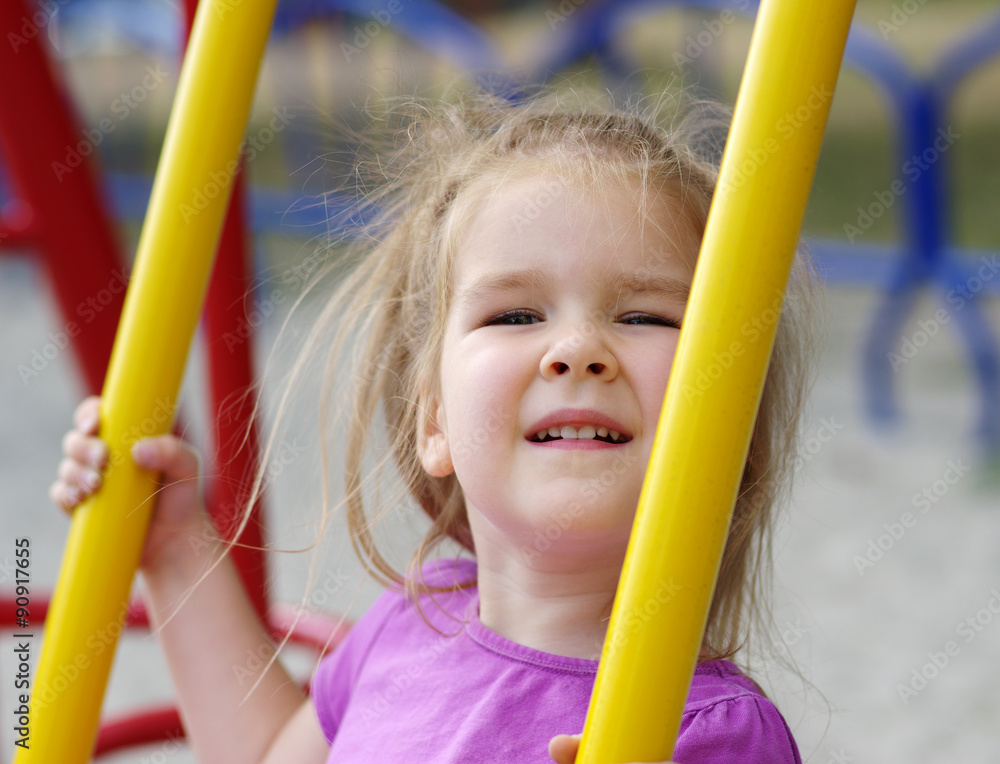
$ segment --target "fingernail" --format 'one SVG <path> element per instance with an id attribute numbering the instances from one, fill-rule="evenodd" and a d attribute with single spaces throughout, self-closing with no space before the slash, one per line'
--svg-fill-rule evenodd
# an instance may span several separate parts
<path id="1" fill-rule="evenodd" d="M 101 479 L 99 473 L 92 471 L 87 471 L 83 476 L 83 483 L 90 492 L 96 490 Z"/>
<path id="2" fill-rule="evenodd" d="M 106 448 L 103 443 L 94 443 L 88 447 L 87 451 L 89 462 L 94 465 L 98 465 L 104 458 L 106 454 Z"/>
<path id="3" fill-rule="evenodd" d="M 147 444 L 143 442 L 136 442 L 131 449 L 131 453 L 135 461 L 140 464 L 148 463 L 148 462 L 152 456 L 152 448 Z"/>
<path id="4" fill-rule="evenodd" d="M 97 429 L 99 422 L 99 416 L 92 414 L 88 414 L 81 420 L 80 427 L 81 431 L 89 433 Z"/>

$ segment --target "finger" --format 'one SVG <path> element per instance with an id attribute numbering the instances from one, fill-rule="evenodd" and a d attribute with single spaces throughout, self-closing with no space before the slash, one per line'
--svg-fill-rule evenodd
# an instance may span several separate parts
<path id="1" fill-rule="evenodd" d="M 79 488 L 70 485 L 61 480 L 53 483 L 49 489 L 49 494 L 50 498 L 55 504 L 68 513 L 72 513 L 75 508 L 83 499 Z"/>
<path id="2" fill-rule="evenodd" d="M 199 476 L 200 460 L 198 454 L 190 445 L 173 435 L 164 435 L 155 437 L 142 439 L 134 444 L 131 450 L 133 458 L 140 467 L 163 472 L 164 480 L 170 482 L 187 480 Z"/>
<path id="3" fill-rule="evenodd" d="M 108 449 L 104 441 L 96 437 L 88 436 L 77 430 L 71 430 L 64 436 L 62 445 L 64 454 L 69 458 L 97 470 L 103 469 L 108 460 Z"/>
<path id="4" fill-rule="evenodd" d="M 48 491 L 49 498 L 54 504 L 64 510 L 67 510 L 66 502 L 67 498 L 63 494 L 64 484 L 60 481 L 56 481 L 51 484 Z"/>
<path id="5" fill-rule="evenodd" d="M 557 735 L 550 740 L 549 747 L 549 754 L 551 758 L 559 764 L 573 764 L 575 760 L 577 752 L 582 735 Z"/>
<path id="6" fill-rule="evenodd" d="M 85 434 L 90 435 L 94 434 L 98 431 L 99 421 L 100 397 L 96 396 L 89 396 L 82 401 L 77 407 L 74 413 L 74 422 L 78 430 Z"/>
<path id="7" fill-rule="evenodd" d="M 74 489 L 79 497 L 78 501 L 92 494 L 100 487 L 102 480 L 100 472 L 76 461 L 68 458 L 61 461 L 58 470 L 60 481 L 65 484 L 67 488 Z"/>

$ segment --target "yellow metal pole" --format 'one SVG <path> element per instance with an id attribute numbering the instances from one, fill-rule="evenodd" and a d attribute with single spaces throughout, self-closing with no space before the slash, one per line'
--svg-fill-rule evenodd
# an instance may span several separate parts
<path id="1" fill-rule="evenodd" d="M 577 759 L 578 764 L 614 764 L 662 761 L 672 756 L 704 629 L 773 343 L 775 329 L 807 201 L 855 4 L 854 0 L 763 0 L 760 6 L 681 335 L 621 577 Z"/>
<path id="2" fill-rule="evenodd" d="M 63 563 L 46 623 L 46 636 L 31 696 L 29 749 L 18 748 L 14 764 L 81 764 L 90 760 L 96 736 L 102 700 L 148 525 L 155 476 L 136 468 L 128 449 L 138 438 L 170 431 L 189 348 L 198 321 L 229 195 L 276 0 L 201 0 L 184 63 L 102 397 L 100 432 L 110 448 L 111 460 L 101 491 L 74 512 Z"/>

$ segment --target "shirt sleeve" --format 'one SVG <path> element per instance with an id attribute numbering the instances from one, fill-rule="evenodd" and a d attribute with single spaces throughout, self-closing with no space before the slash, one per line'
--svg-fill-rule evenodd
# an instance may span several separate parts
<path id="1" fill-rule="evenodd" d="M 679 764 L 802 764 L 796 743 L 787 724 L 775 706 L 764 697 L 749 694 L 724 699 L 684 716 L 673 759 Z"/>
<path id="2" fill-rule="evenodd" d="M 320 724 L 328 743 L 332 743 L 348 705 L 356 681 L 380 633 L 395 610 L 404 603 L 404 595 L 399 591 L 387 590 L 378 597 L 375 602 L 350 629 L 347 635 L 334 651 L 321 661 L 312 679 L 310 691 Z"/>

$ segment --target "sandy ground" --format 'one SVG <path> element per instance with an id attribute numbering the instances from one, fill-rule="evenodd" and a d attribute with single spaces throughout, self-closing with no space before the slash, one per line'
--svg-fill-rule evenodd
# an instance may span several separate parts
<path id="1" fill-rule="evenodd" d="M 786 715 L 807 761 L 906 764 L 961 761 L 974 764 L 1000 761 L 1000 693 L 1000 550 L 1000 467 L 978 450 L 970 435 L 978 415 L 978 402 L 961 338 L 948 326 L 895 376 L 905 421 L 895 433 L 876 433 L 864 417 L 859 354 L 879 297 L 871 291 L 833 288 L 827 302 L 829 337 L 805 426 L 804 468 L 776 543 L 775 631 L 763 637 L 777 653 L 791 657 L 801 670 L 801 678 L 771 662 L 758 675 Z M 73 408 L 82 395 L 69 351 L 58 351 L 41 373 L 25 381 L 18 372 L 62 325 L 39 273 L 27 257 L 0 258 L 0 586 L 7 590 L 14 538 L 31 538 L 33 592 L 51 589 L 58 571 L 69 522 L 46 498 Z M 105 712 L 115 714 L 171 695 L 170 684 L 154 638 L 136 633 L 123 641 L 108 690 Z M 340 527 L 333 527 L 324 546 L 324 571 L 333 570 L 348 583 L 331 594 L 325 606 L 357 616 L 379 591 L 359 570 Z M 309 458 L 289 464 L 270 509 L 271 525 L 283 529 L 274 542 L 288 547 L 308 540 L 315 527 L 292 486 L 306 480 Z M 13 656 L 11 639 L 0 636 L 0 720 L 0 761 L 12 751 Z M 273 555 L 272 582 L 281 600 L 299 599 L 307 573 L 303 555 Z M 200 417 L 201 365 L 196 346 L 185 385 L 185 416 L 195 443 L 205 438 Z M 107 759 L 114 762 L 194 761 L 180 744 L 169 743 Z M 933 27 L 929 14 L 916 14 L 898 37 L 901 47 L 913 53 Z M 905 333 L 909 337 L 940 306 L 929 297 L 919 304 Z M 395 525 L 396 542 L 403 551 L 417 531 L 410 524 Z M 1000 327 L 1000 306 L 995 296 L 983 298 L 994 327 Z M 262 356 L 274 340 L 274 321 L 264 327 L 258 346 Z M 289 662 L 301 676 L 309 672 L 309 657 L 292 655 Z M 888 4 L 880 4 L 868 20 L 874 24 Z"/>

